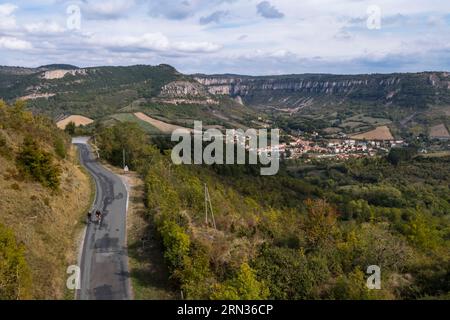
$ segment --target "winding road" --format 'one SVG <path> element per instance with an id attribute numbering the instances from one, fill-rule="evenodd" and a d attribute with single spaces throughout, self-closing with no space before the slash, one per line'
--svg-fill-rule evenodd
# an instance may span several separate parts
<path id="1" fill-rule="evenodd" d="M 87 143 L 88 138 L 74 138 L 73 142 L 79 149 L 81 163 L 93 177 L 96 187 L 96 196 L 91 212 L 98 210 L 102 211 L 102 221 L 100 225 L 95 221 L 95 213 L 86 229 L 80 261 L 80 269 L 81 273 L 80 288 L 77 292 L 77 300 L 126 300 L 131 298 L 131 294 L 126 243 L 126 217 L 128 206 L 128 192 L 121 179 L 98 163 L 90 147 Z"/>

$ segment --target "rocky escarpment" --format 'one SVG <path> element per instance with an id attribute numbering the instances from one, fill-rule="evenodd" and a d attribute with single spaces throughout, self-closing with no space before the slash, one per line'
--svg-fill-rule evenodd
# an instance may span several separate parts
<path id="1" fill-rule="evenodd" d="M 219 103 L 212 94 L 208 90 L 205 86 L 197 82 L 193 81 L 181 80 L 177 80 L 169 83 L 163 86 L 159 95 L 155 100 L 166 103 L 173 104 L 213 104 L 215 105 Z"/>
<path id="2" fill-rule="evenodd" d="M 363 79 L 359 78 L 345 78 L 327 79 L 326 76 L 308 77 L 289 77 L 291 76 L 270 78 L 262 77 L 242 77 L 238 76 L 234 77 L 228 76 L 196 76 L 195 79 L 202 84 L 206 86 L 211 93 L 244 97 L 253 93 L 252 92 L 261 90 L 266 91 L 285 91 L 311 93 L 328 94 L 347 93 L 357 88 L 367 87 L 373 80 L 367 78 Z M 399 84 L 401 80 L 399 77 L 394 76 L 378 81 L 378 86 L 387 87 Z"/>
<path id="3" fill-rule="evenodd" d="M 87 71 L 84 69 L 76 69 L 70 70 L 59 69 L 55 70 L 49 70 L 42 73 L 41 77 L 44 79 L 51 80 L 64 78 L 68 74 L 73 76 L 80 75 L 84 76 L 87 75 Z"/>
<path id="4" fill-rule="evenodd" d="M 435 101 L 438 92 L 440 97 L 448 98 L 450 83 L 449 73 L 421 73 L 419 74 L 364 75 L 339 76 L 335 75 L 292 75 L 268 77 L 257 77 L 226 75 L 195 75 L 194 78 L 200 83 L 207 87 L 210 93 L 242 98 L 245 103 L 252 105 L 274 105 L 286 107 L 301 107 L 307 101 L 326 99 L 349 100 L 357 100 L 362 98 L 383 103 L 396 103 L 400 104 L 415 100 L 419 104 L 426 105 Z"/>

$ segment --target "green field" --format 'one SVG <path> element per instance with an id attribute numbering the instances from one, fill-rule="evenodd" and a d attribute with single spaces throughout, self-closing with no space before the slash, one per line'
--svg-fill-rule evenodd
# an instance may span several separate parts
<path id="1" fill-rule="evenodd" d="M 146 132 L 150 134 L 161 134 L 161 131 L 155 127 L 148 123 L 137 118 L 134 114 L 128 113 L 117 113 L 119 114 L 114 114 L 109 117 L 120 122 L 129 122 L 136 123 Z"/>

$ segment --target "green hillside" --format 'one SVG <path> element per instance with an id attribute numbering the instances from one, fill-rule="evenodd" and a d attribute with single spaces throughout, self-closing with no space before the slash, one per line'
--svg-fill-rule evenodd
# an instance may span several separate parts
<path id="1" fill-rule="evenodd" d="M 165 260 L 171 271 L 173 286 L 182 290 L 186 299 L 401 299 L 448 298 L 450 293 L 449 283 L 450 267 L 450 197 L 450 159 L 423 157 L 392 163 L 393 157 L 385 158 L 354 160 L 343 163 L 315 163 L 306 167 L 294 163 L 284 168 L 277 176 L 261 177 L 257 168 L 249 166 L 173 166 L 169 157 L 148 142 L 149 138 L 136 124 L 126 123 L 103 129 L 98 134 L 102 156 L 118 166 L 121 162 L 121 150 L 125 148 L 132 169 L 138 171 L 146 182 L 147 216 L 155 222 L 164 250 Z M 382 290 L 368 290 L 366 286 L 366 268 L 371 265 L 379 265 L 382 271 Z M 205 220 L 204 184 L 209 190 L 214 217 L 209 212 L 208 225 Z M 128 143 L 132 136 L 134 144 Z"/>
<path id="2" fill-rule="evenodd" d="M 50 119 L 40 116 L 33 116 L 21 102 L 10 107 L 0 100 L 0 299 L 56 299 L 73 298 L 66 293 L 66 271 L 68 266 L 77 263 L 77 246 L 85 211 L 90 206 L 91 196 L 91 187 L 89 179 L 78 166 L 77 153 L 70 143 L 70 138 L 57 128 Z"/>

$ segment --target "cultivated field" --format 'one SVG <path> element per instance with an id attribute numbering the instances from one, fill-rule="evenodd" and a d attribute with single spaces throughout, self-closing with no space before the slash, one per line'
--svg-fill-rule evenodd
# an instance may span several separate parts
<path id="1" fill-rule="evenodd" d="M 393 140 L 394 138 L 390 130 L 387 126 L 381 126 L 371 131 L 351 136 L 353 139 L 360 140 L 365 140 L 363 139 L 370 140 Z"/>
<path id="2" fill-rule="evenodd" d="M 444 124 L 439 124 L 441 125 L 434 126 L 430 128 L 430 138 L 450 138 L 450 135 L 447 129 Z"/>
<path id="3" fill-rule="evenodd" d="M 133 114 L 131 113 L 119 113 L 110 116 L 111 118 L 120 122 L 130 122 L 138 124 L 145 131 L 150 134 L 155 134 L 157 135 L 163 133 L 151 124 L 140 119 Z"/>
<path id="4" fill-rule="evenodd" d="M 42 98 L 48 99 L 48 98 L 56 95 L 57 94 L 49 93 L 41 93 L 43 94 L 38 93 L 34 93 L 32 94 L 28 94 L 30 95 L 23 96 L 18 99 L 22 100 L 26 100 L 24 101 L 30 100 L 34 100 Z"/>
<path id="5" fill-rule="evenodd" d="M 75 123 L 76 126 L 79 126 L 84 125 L 82 126 L 88 125 L 94 122 L 95 121 L 91 119 L 83 116 L 77 115 L 72 115 L 58 122 L 57 123 L 58 128 L 63 129 L 65 129 L 67 125 L 71 122 Z"/>
<path id="6" fill-rule="evenodd" d="M 150 117 L 141 112 L 139 112 L 134 114 L 136 117 L 150 124 L 158 129 L 164 133 L 171 134 L 174 130 L 178 129 L 182 129 L 186 130 L 190 132 L 192 131 L 192 129 L 188 129 L 180 126 L 170 124 Z"/>

